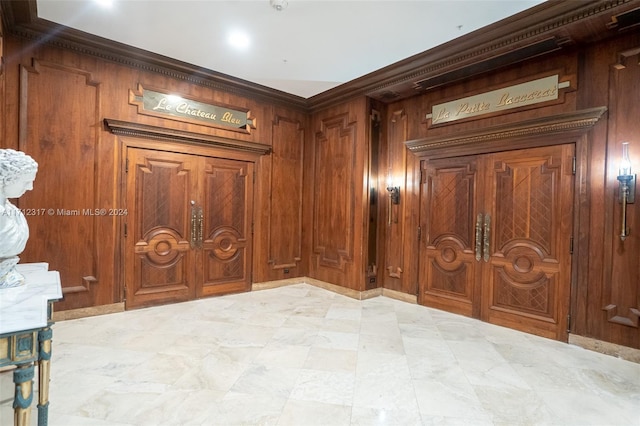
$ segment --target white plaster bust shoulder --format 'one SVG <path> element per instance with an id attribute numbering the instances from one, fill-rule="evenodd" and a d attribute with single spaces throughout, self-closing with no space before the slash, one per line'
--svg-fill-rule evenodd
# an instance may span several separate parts
<path id="1" fill-rule="evenodd" d="M 29 236 L 28 225 L 24 216 L 20 210 L 9 202 L 9 198 L 17 198 L 24 194 L 27 190 L 31 190 L 37 171 L 38 164 L 29 156 L 22 152 L 9 149 L 0 149 L 0 289 L 24 284 L 24 277 L 14 269 L 19 260 L 18 256 L 24 249 Z"/>

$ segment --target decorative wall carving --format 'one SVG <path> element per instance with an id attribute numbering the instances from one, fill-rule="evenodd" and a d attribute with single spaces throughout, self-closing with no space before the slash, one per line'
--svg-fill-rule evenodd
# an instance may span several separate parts
<path id="1" fill-rule="evenodd" d="M 97 205 L 98 177 L 100 165 L 98 147 L 99 135 L 101 84 L 87 71 L 42 60 L 33 59 L 31 66 L 22 66 L 20 72 L 21 95 L 19 130 L 19 148 L 30 154 L 40 163 L 38 186 L 24 197 L 26 204 L 47 210 L 45 215 L 31 217 L 29 221 L 32 238 L 28 244 L 25 253 L 30 259 L 40 259 L 49 263 L 51 268 L 60 271 L 63 293 L 84 294 L 88 297 L 94 297 L 91 291 L 100 280 L 97 264 L 101 244 L 97 228 L 100 222 L 109 218 L 83 214 L 81 209 L 110 208 L 117 207 Z M 73 116 L 73 126 L 69 118 Z M 63 190 L 73 187 L 73 191 Z"/>
<path id="2" fill-rule="evenodd" d="M 394 149 L 398 144 L 402 144 L 407 138 L 408 117 L 404 108 L 390 111 L 387 126 L 388 142 L 387 163 L 387 185 L 400 188 L 400 204 L 389 203 L 389 193 L 385 191 L 385 204 L 388 216 L 385 222 L 387 226 L 386 235 L 386 256 L 385 267 L 388 276 L 384 278 L 384 286 L 391 289 L 401 291 L 403 287 L 403 272 L 405 268 L 404 244 L 406 228 L 405 213 L 408 199 L 406 190 L 407 186 L 404 175 L 394 175 L 392 171 L 397 170 L 407 170 L 407 149 Z"/>
<path id="3" fill-rule="evenodd" d="M 304 125 L 300 121 L 276 116 L 272 129 L 272 140 L 273 146 L 269 206 L 270 215 L 268 228 L 269 236 L 268 261 L 273 269 L 295 268 L 302 259 L 302 211 L 303 171 L 302 166 L 304 151 Z"/>
<path id="4" fill-rule="evenodd" d="M 314 159 L 314 182 L 317 182 L 314 189 L 313 240 L 313 251 L 318 255 L 317 260 L 320 266 L 343 270 L 345 262 L 353 260 L 354 241 L 353 241 L 355 198 L 354 188 L 356 152 L 356 124 L 349 122 L 348 113 L 322 119 L 320 129 L 315 136 Z"/>
<path id="5" fill-rule="evenodd" d="M 610 110 L 608 150 L 609 150 L 608 179 L 613 183 L 614 193 L 607 205 L 611 220 L 606 225 L 616 231 L 619 227 L 621 214 L 617 194 L 618 187 L 615 176 L 617 176 L 622 142 L 629 142 L 629 149 L 632 155 L 632 169 L 635 174 L 640 168 L 640 125 L 637 114 L 629 112 L 637 110 L 640 75 L 640 46 L 618 52 L 618 61 L 611 66 L 609 80 L 609 106 Z M 637 260 L 640 249 L 640 205 L 636 202 L 627 206 L 627 223 L 632 233 L 625 241 L 621 241 L 617 232 L 610 232 L 611 241 L 607 246 L 605 257 L 610 267 L 603 271 L 603 286 L 601 306 L 605 313 L 608 322 L 628 327 L 639 328 L 640 308 L 640 265 Z"/>

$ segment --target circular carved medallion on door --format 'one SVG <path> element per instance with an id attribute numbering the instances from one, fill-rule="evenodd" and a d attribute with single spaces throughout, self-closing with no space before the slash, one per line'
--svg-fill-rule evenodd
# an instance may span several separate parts
<path id="1" fill-rule="evenodd" d="M 155 229 L 143 237 L 143 240 L 137 243 L 136 252 L 145 256 L 148 262 L 154 265 L 162 267 L 172 266 L 180 257 L 182 251 L 179 243 L 182 239 L 173 230 Z"/>
<path id="2" fill-rule="evenodd" d="M 505 273 L 517 281 L 537 281 L 542 274 L 541 267 L 544 263 L 545 258 L 545 254 L 544 250 L 533 242 L 530 241 L 526 243 L 520 242 L 514 242 L 504 247 L 503 253 L 505 261 L 509 262 L 505 264 Z"/>
<path id="3" fill-rule="evenodd" d="M 236 230 L 232 228 L 224 227 L 226 228 L 221 228 L 215 231 L 212 237 L 213 246 L 211 251 L 215 257 L 221 260 L 228 260 L 234 257 L 243 244 L 244 240 L 240 240 L 240 236 Z"/>
<path id="4" fill-rule="evenodd" d="M 439 251 L 435 259 L 438 265 L 443 269 L 448 271 L 452 271 L 464 266 L 464 261 L 460 257 L 460 252 L 462 252 L 464 248 L 458 239 L 448 237 L 441 240 L 436 243 L 436 247 Z"/>

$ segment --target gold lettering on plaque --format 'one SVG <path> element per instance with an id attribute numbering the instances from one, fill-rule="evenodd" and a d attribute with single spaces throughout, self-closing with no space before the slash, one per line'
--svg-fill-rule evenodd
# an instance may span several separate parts
<path id="1" fill-rule="evenodd" d="M 249 133 L 251 129 L 255 129 L 255 118 L 250 117 L 249 110 L 240 109 L 236 110 L 232 106 L 211 104 L 178 96 L 147 89 L 145 90 L 140 84 L 136 92 L 130 90 L 130 104 L 138 106 L 138 113 L 171 118 L 179 121 L 194 122 L 210 126 Z"/>
<path id="2" fill-rule="evenodd" d="M 444 123 L 475 116 L 522 106 L 539 103 L 558 98 L 558 74 L 528 82 L 444 103 L 432 106 L 432 113 L 427 118 L 432 118 L 432 124 Z"/>
<path id="3" fill-rule="evenodd" d="M 538 102 L 542 102 L 547 99 L 541 99 L 550 97 L 553 99 L 557 98 L 557 86 L 543 90 L 536 90 L 523 94 L 513 96 L 508 92 L 504 93 L 501 97 L 499 102 L 498 102 L 497 106 L 504 106 L 531 101 L 537 100 Z"/>
<path id="4" fill-rule="evenodd" d="M 241 122 L 241 120 L 240 119 L 234 118 L 233 114 L 229 112 L 225 112 L 222 117 L 221 121 L 226 122 L 232 124 L 240 124 Z"/>
<path id="5" fill-rule="evenodd" d="M 153 110 L 170 111 L 172 106 L 167 102 L 167 98 L 161 98 L 157 105 L 153 108 Z"/>

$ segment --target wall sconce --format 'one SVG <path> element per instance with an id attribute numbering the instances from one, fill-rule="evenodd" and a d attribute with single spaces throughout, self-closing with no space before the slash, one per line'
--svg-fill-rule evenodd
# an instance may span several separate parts
<path id="1" fill-rule="evenodd" d="M 389 193 L 389 208 L 388 225 L 392 225 L 393 205 L 398 205 L 400 201 L 400 188 L 396 186 L 395 187 L 388 184 L 387 188 L 386 188 Z M 397 220 L 394 221 L 397 222 Z"/>
<path id="2" fill-rule="evenodd" d="M 399 204 L 400 200 L 400 187 L 395 187 L 389 186 L 386 188 L 389 193 L 391 203 L 395 205 Z"/>
<path id="3" fill-rule="evenodd" d="M 631 174 L 631 165 L 628 148 L 628 142 L 622 142 L 622 158 L 617 179 L 620 183 L 619 188 L 619 201 L 622 205 L 621 210 L 621 229 L 620 238 L 622 242 L 631 234 L 627 226 L 626 210 L 627 204 L 634 203 L 635 197 L 636 176 Z"/>

